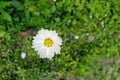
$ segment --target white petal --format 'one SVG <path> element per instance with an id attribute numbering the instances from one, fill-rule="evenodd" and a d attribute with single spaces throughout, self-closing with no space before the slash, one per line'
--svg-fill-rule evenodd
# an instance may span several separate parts
<path id="1" fill-rule="evenodd" d="M 50 35 L 53 36 L 57 36 L 59 35 L 55 32 L 57 31 L 50 31 Z"/>
<path id="2" fill-rule="evenodd" d="M 42 47 L 40 51 L 38 51 L 41 58 L 47 58 L 52 59 L 53 56 L 54 58 L 54 52 L 49 49 L 50 48 L 44 47 L 43 48 Z"/>
<path id="3" fill-rule="evenodd" d="M 47 50 L 47 58 L 52 59 L 53 56 L 54 58 L 54 52 L 52 50 L 48 49 Z"/>
<path id="4" fill-rule="evenodd" d="M 47 30 L 42 29 L 42 31 L 41 29 L 38 33 L 38 36 L 36 34 L 37 38 L 39 35 L 40 38 L 45 39 L 47 36 L 48 38 L 48 35 L 49 31 Z"/>
<path id="5" fill-rule="evenodd" d="M 43 43 L 39 44 L 34 43 L 32 47 L 33 49 L 34 47 L 36 51 L 40 49 L 42 47 L 44 47 Z"/>
<path id="6" fill-rule="evenodd" d="M 39 35 L 36 35 L 34 38 L 34 40 L 43 40 L 45 38 L 43 34 Z"/>
<path id="7" fill-rule="evenodd" d="M 46 58 L 47 50 L 47 48 L 46 47 L 42 47 L 42 49 L 41 47 L 39 51 L 38 51 L 41 58 Z"/>
<path id="8" fill-rule="evenodd" d="M 62 45 L 62 41 L 61 38 L 57 37 L 56 37 L 52 39 L 54 40 L 53 41 L 55 45 Z"/>
<path id="9" fill-rule="evenodd" d="M 60 54 L 60 46 L 55 46 L 55 45 L 51 47 L 51 51 L 52 49 L 56 54 Z"/>
<path id="10" fill-rule="evenodd" d="M 42 40 L 33 40 L 33 43 L 31 43 L 35 45 L 44 43 L 44 41 Z"/>

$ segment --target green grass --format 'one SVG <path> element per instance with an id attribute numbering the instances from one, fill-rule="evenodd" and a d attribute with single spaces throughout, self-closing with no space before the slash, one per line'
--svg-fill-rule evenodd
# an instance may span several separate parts
<path id="1" fill-rule="evenodd" d="M 56 0 L 56 2 L 49 0 L 40 0 L 36 1 L 32 0 L 31 1 L 27 0 L 23 0 L 11 1 L 4 0 L 0 2 L 0 80 L 71 80 L 69 79 L 76 80 L 114 80 L 119 80 L 120 78 L 119 76 L 120 72 L 119 68 L 120 62 L 119 64 L 120 50 L 120 41 L 119 43 L 120 37 L 120 1 L 118 0 Z M 53 56 L 52 60 L 46 59 L 41 59 L 37 54 L 32 48 L 32 42 L 33 38 L 41 28 L 52 30 L 56 30 L 56 31 L 62 39 L 63 41 L 61 48 L 61 54 Z M 20 56 L 23 51 L 28 55 L 23 60 Z M 29 32 L 30 28 L 34 31 Z M 77 39 L 74 37 L 76 36 L 80 37 Z M 25 35 L 26 32 L 29 35 Z M 24 35 L 21 33 L 25 32 Z"/>

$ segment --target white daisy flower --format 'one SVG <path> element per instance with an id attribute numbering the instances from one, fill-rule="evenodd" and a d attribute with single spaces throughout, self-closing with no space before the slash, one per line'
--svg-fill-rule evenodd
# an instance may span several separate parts
<path id="1" fill-rule="evenodd" d="M 78 39 L 79 39 L 79 36 L 76 36 L 73 38 Z"/>
<path id="2" fill-rule="evenodd" d="M 52 0 L 55 2 L 56 2 L 56 0 Z"/>
<path id="3" fill-rule="evenodd" d="M 92 13 L 91 15 L 90 13 L 89 18 L 92 19 L 93 17 Z"/>
<path id="4" fill-rule="evenodd" d="M 34 38 L 33 41 L 32 46 L 33 44 L 32 48 L 36 49 L 34 50 L 39 52 L 38 53 L 40 56 L 40 58 L 47 58 L 52 59 L 50 58 L 54 57 L 55 54 L 59 54 L 60 52 L 60 48 L 61 50 L 60 45 L 62 45 L 62 39 L 60 38 L 56 32 L 57 31 L 53 31 L 49 30 L 51 31 L 44 29 L 42 29 L 42 31 L 41 29 L 35 37 L 32 38 Z"/>
<path id="5" fill-rule="evenodd" d="M 26 53 L 22 52 L 21 54 L 21 58 L 24 59 L 26 57 Z"/>

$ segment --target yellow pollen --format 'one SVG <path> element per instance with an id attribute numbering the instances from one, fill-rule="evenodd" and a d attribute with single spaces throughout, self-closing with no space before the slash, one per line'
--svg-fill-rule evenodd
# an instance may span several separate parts
<path id="1" fill-rule="evenodd" d="M 46 38 L 44 42 L 44 45 L 48 47 L 51 47 L 53 44 L 53 40 L 49 38 Z"/>

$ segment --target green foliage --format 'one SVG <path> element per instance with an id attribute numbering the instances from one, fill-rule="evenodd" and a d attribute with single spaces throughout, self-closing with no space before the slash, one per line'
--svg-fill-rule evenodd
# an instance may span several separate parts
<path id="1" fill-rule="evenodd" d="M 83 65 L 80 66 L 83 67 L 84 65 L 85 74 L 87 74 L 87 76 L 81 77 L 79 77 L 83 80 L 91 80 L 89 79 L 94 80 L 92 79 L 99 80 L 119 80 L 120 79 L 119 75 L 120 71 L 119 68 L 120 60 L 120 56 L 113 56 L 107 57 L 99 56 L 97 57 L 89 55 L 89 56 L 84 57 L 84 60 L 82 62 Z"/>
<path id="2" fill-rule="evenodd" d="M 2 0 L 0 3 L 0 66 L 0 80 L 16 80 L 14 79 L 21 80 L 34 80 L 49 79 L 53 80 L 60 79 L 83 79 L 87 80 L 88 77 L 92 75 L 94 79 L 102 80 L 102 78 L 106 79 L 106 77 L 102 77 L 103 75 L 108 76 L 108 74 L 104 74 L 108 71 L 109 63 L 104 63 L 108 65 L 104 69 L 100 71 L 99 69 L 102 65 L 98 62 L 100 60 L 114 56 L 119 56 L 120 50 L 120 41 L 119 43 L 120 37 L 120 1 L 118 0 L 55 0 L 57 1 L 49 0 L 11 0 L 13 1 Z M 61 54 L 55 56 L 52 60 L 44 59 L 39 58 L 36 52 L 31 48 L 32 44 L 32 40 L 34 35 L 25 36 L 21 36 L 16 33 L 26 30 L 31 29 L 31 28 L 37 31 L 43 28 L 47 29 L 56 30 L 61 37 L 63 41 L 62 49 L 61 50 Z M 21 59 L 20 55 L 24 51 L 27 55 L 26 59 Z M 112 80 L 117 79 L 114 74 Z M 114 73 L 118 75 L 118 70 Z M 80 37 L 77 39 L 74 37 L 76 36 Z M 114 65 L 114 62 L 110 63 Z M 118 67 L 112 67 L 118 69 Z M 94 74 L 98 74 L 94 77 Z"/>

